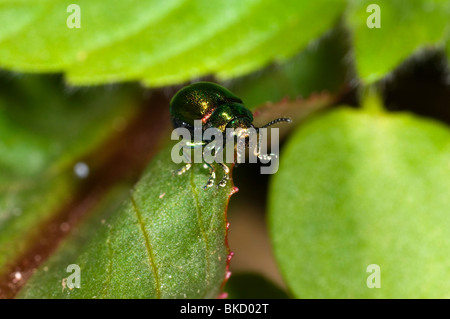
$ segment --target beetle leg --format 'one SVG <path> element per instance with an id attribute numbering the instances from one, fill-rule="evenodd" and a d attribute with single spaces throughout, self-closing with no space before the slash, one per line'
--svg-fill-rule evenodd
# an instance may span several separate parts
<path id="1" fill-rule="evenodd" d="M 263 154 L 261 153 L 262 137 L 262 133 L 259 133 L 258 136 L 258 140 L 257 145 L 254 150 L 254 155 L 258 157 L 261 160 L 265 162 L 269 162 L 270 161 L 274 158 L 278 158 L 278 155 L 273 153 L 267 154 Z M 272 122 L 268 123 L 269 124 Z M 284 121 L 284 118 L 283 119 Z"/>
<path id="2" fill-rule="evenodd" d="M 183 155 L 186 160 L 186 164 L 182 167 L 176 170 L 174 173 L 178 175 L 181 175 L 188 171 L 192 166 L 191 160 L 190 158 L 190 154 L 187 154 L 183 147 Z"/>
<path id="3" fill-rule="evenodd" d="M 261 154 L 262 134 L 263 136 L 262 132 L 258 131 L 258 135 L 257 137 L 258 139 L 256 144 L 253 150 L 253 154 L 259 158 L 260 158 Z"/>
<path id="4" fill-rule="evenodd" d="M 218 187 L 225 187 L 229 179 L 229 177 L 230 169 L 225 164 L 221 163 L 218 164 L 223 168 L 224 172 L 224 175 L 221 181 L 219 182 Z"/>
<path id="5" fill-rule="evenodd" d="M 186 163 L 183 167 L 176 170 L 175 172 L 177 175 L 181 175 L 188 171 L 192 166 L 192 164 L 190 163 Z"/>
<path id="6" fill-rule="evenodd" d="M 189 153 L 185 152 L 185 150 L 183 147 L 183 155 L 186 160 L 186 165 L 178 169 L 174 172 L 177 175 L 181 175 L 188 171 L 192 166 L 192 164 L 191 157 Z M 185 141 L 184 144 L 185 145 L 192 149 L 199 147 L 201 147 L 204 145 L 203 141 L 200 143 L 194 143 L 190 141 Z"/>
<path id="7" fill-rule="evenodd" d="M 204 189 L 205 190 L 210 187 L 214 185 L 215 179 L 216 178 L 215 169 L 211 164 L 206 163 L 202 166 L 205 168 L 209 168 L 210 174 L 210 176 L 208 180 L 206 185 L 203 187 Z"/>
<path id="8" fill-rule="evenodd" d="M 277 154 L 271 153 L 269 154 L 259 154 L 257 155 L 259 159 L 263 161 L 267 161 L 267 162 L 272 160 L 273 158 L 277 158 L 278 156 Z"/>

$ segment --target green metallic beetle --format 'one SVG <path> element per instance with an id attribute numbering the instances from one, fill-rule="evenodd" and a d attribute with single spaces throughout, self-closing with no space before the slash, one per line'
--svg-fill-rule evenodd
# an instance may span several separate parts
<path id="1" fill-rule="evenodd" d="M 240 128 L 244 133 L 251 128 L 258 130 L 253 124 L 253 117 L 252 112 L 243 105 L 243 101 L 234 95 L 233 93 L 217 84 L 209 82 L 198 82 L 181 89 L 174 95 L 170 103 L 170 111 L 172 123 L 174 128 L 186 128 L 191 132 L 191 136 L 194 136 L 194 120 L 201 120 L 203 132 L 209 128 L 215 128 L 222 132 L 229 128 L 235 129 Z M 203 166 L 210 169 L 210 177 L 204 189 L 213 186 L 216 177 L 215 173 L 215 169 L 213 165 L 206 163 Z M 218 163 L 224 171 L 224 176 L 217 186 L 224 187 L 229 179 L 230 169 L 223 163 Z M 278 118 L 259 128 L 265 128 L 280 122 L 291 122 L 290 118 Z M 203 140 L 194 144 L 193 140 L 188 146 L 193 148 L 206 146 L 210 141 Z M 179 175 L 183 174 L 191 168 L 192 163 L 188 163 L 183 167 L 175 172 Z M 258 158 L 266 160 L 270 160 L 276 154 L 257 154 Z"/>

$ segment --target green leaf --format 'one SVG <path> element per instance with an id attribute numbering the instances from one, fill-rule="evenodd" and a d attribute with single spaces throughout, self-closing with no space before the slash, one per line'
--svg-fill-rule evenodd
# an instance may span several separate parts
<path id="1" fill-rule="evenodd" d="M 98 146 L 108 136 L 116 131 L 118 118 L 125 122 L 135 111 L 137 103 L 129 94 L 135 90 L 121 88 L 111 92 L 99 89 L 81 93 L 65 93 L 59 79 L 46 77 L 26 76 L 20 79 L 1 76 L 0 81 L 0 265 L 0 275 L 8 270 L 8 266 L 24 253 L 29 246 L 34 244 L 43 224 L 57 214 L 59 209 L 70 200 L 80 187 L 82 180 L 75 175 L 73 169 L 75 164 L 84 156 Z"/>
<path id="2" fill-rule="evenodd" d="M 275 64 L 246 76 L 231 80 L 228 88 L 242 99 L 248 108 L 253 109 L 269 102 L 278 102 L 284 99 L 297 99 L 306 98 L 321 92 L 337 93 L 345 87 L 349 71 L 345 58 L 349 49 L 348 35 L 340 24 L 339 26 L 316 40 L 303 51 L 281 64 Z"/>
<path id="3" fill-rule="evenodd" d="M 213 298 L 219 295 L 226 276 L 229 251 L 226 242 L 227 227 L 226 210 L 232 186 L 229 182 L 225 188 L 209 188 L 206 192 L 203 188 L 210 173 L 199 164 L 195 165 L 186 173 L 180 176 L 172 174 L 182 164 L 174 164 L 170 155 L 171 148 L 167 147 L 151 163 L 132 193 L 122 206 L 111 213 L 107 209 L 101 218 L 93 219 L 83 225 L 91 229 L 81 233 L 90 233 L 89 240 L 75 238 L 68 242 L 44 264 L 40 267 L 21 292 L 20 296 L 24 298 Z M 77 264 L 81 269 L 81 288 L 62 289 L 62 280 L 69 277 L 66 269 L 69 264 Z"/>
<path id="4" fill-rule="evenodd" d="M 450 130 L 441 124 L 403 113 L 398 114 L 370 113 L 347 108 L 341 108 L 321 116 L 317 116 L 305 123 L 291 138 L 282 153 L 279 172 L 274 176 L 270 186 L 269 215 L 270 232 L 276 256 L 286 283 L 297 298 L 450 298 L 450 260 L 447 255 L 450 250 L 450 238 L 447 233 L 450 228 L 450 203 L 448 193 L 450 186 Z M 379 264 L 381 288 L 368 288 L 366 280 L 372 281 L 377 274 L 366 271 L 370 264 Z"/>
<path id="5" fill-rule="evenodd" d="M 446 50 L 446 54 L 449 61 L 450 61 L 450 41 L 447 41 Z"/>
<path id="6" fill-rule="evenodd" d="M 288 295 L 280 288 L 273 283 L 262 276 L 257 274 L 251 273 L 238 273 L 232 275 L 226 285 L 225 290 L 228 295 L 228 299 L 287 299 Z"/>
<path id="7" fill-rule="evenodd" d="M 421 48 L 441 46 L 445 43 L 448 29 L 450 25 L 450 2 L 443 0 L 418 0 L 412 1 L 390 0 L 382 0 L 375 2 L 368 0 L 362 1 L 350 1 L 346 17 L 347 26 L 353 31 L 354 53 L 358 75 L 365 83 L 372 83 L 380 79 L 389 73 L 414 52 Z M 367 7 L 373 3 L 378 4 L 380 11 L 380 28 L 368 28 L 367 20 L 372 21 L 374 10 L 367 12 Z"/>
<path id="8" fill-rule="evenodd" d="M 294 123 L 299 122 L 311 114 L 332 105 L 348 89 L 345 81 L 348 71 L 345 61 L 345 56 L 348 49 L 348 43 L 344 30 L 339 27 L 325 35 L 299 54 L 280 65 L 272 65 L 260 71 L 229 81 L 228 88 L 243 100 L 245 105 L 253 111 L 254 123 L 257 127 L 261 126 L 276 118 L 283 117 L 290 117 Z M 284 138 L 296 125 L 279 125 L 279 138 Z"/>
<path id="9" fill-rule="evenodd" d="M 79 85 L 104 83 L 129 80 L 142 80 L 146 85 L 161 86 L 186 81 L 192 78 L 214 73 L 222 79 L 238 76 L 255 70 L 277 59 L 284 59 L 292 56 L 303 48 L 312 40 L 331 28 L 344 8 L 344 1 L 335 1 L 331 4 L 324 0 L 311 2 L 285 1 L 282 6 L 277 2 L 266 0 L 227 0 L 213 1 L 175 0 L 165 1 L 145 0 L 124 2 L 115 0 L 97 1 L 81 0 L 77 2 L 81 11 L 81 28 L 67 28 L 66 21 L 71 13 L 65 12 L 70 2 L 49 0 L 44 2 L 24 1 L 20 5 L 14 2 L 5 1 L 1 4 L 2 16 L 11 23 L 0 32 L 0 66 L 8 69 L 25 72 L 65 72 L 70 83 Z"/>

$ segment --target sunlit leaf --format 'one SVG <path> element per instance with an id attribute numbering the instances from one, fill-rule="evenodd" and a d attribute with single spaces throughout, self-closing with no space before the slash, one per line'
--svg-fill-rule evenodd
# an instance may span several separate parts
<path id="1" fill-rule="evenodd" d="M 354 52 L 356 67 L 359 76 L 364 82 L 371 83 L 380 79 L 390 72 L 409 56 L 421 48 L 428 47 L 440 47 L 445 43 L 448 29 L 450 25 L 450 2 L 443 0 L 417 0 L 413 1 L 389 0 L 382 0 L 374 2 L 369 0 L 362 1 L 349 1 L 349 7 L 346 16 L 346 22 L 353 34 Z M 374 18 L 380 22 L 379 27 L 369 27 L 375 22 Z"/>
<path id="2" fill-rule="evenodd" d="M 209 1 L 179 0 L 161 1 L 149 0 L 119 1 L 115 0 L 99 1 L 80 0 L 76 3 L 80 9 L 80 28 L 69 28 L 65 22 L 75 12 L 67 12 L 68 1 L 49 0 L 44 2 L 24 1 L 20 5 L 6 0 L 1 6 L 0 16 L 10 22 L 0 33 L 0 67 L 26 72 L 65 72 L 71 84 L 94 84 L 128 80 L 142 80 L 146 85 L 159 86 L 182 82 L 197 77 L 213 73 L 224 79 L 251 72 L 275 60 L 291 57 L 335 24 L 345 5 L 344 1 L 285 1 L 282 6 L 277 2 L 265 0 L 231 0 Z M 315 15 L 321 19 L 311 19 Z"/>
<path id="3" fill-rule="evenodd" d="M 280 169 L 273 179 L 270 187 L 269 216 L 270 231 L 276 256 L 286 282 L 297 298 L 448 298 L 450 289 L 450 261 L 448 254 L 450 243 L 448 232 L 450 225 L 450 202 L 448 194 L 450 187 L 450 130 L 441 124 L 406 114 L 369 113 L 346 108 L 341 108 L 307 122 L 292 136 L 281 155 Z M 372 264 L 378 265 L 381 271 L 380 278 L 381 288 L 368 288 L 367 281 L 373 282 L 372 269 L 367 267 Z"/>

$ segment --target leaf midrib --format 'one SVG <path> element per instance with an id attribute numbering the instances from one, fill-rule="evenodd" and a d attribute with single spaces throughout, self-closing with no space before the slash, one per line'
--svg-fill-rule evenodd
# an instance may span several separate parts
<path id="1" fill-rule="evenodd" d="M 210 261 L 208 255 L 208 253 L 210 250 L 208 238 L 203 225 L 203 221 L 201 208 L 200 206 L 199 195 L 194 183 L 194 175 L 193 170 L 191 170 L 190 179 L 190 184 L 192 192 L 193 196 L 194 194 L 195 205 L 197 212 L 197 219 L 200 231 L 202 235 L 204 243 L 205 243 L 205 253 L 206 273 L 205 277 L 206 283 L 208 287 L 210 283 Z M 207 292 L 205 290 L 205 296 Z"/>
<path id="2" fill-rule="evenodd" d="M 133 195 L 130 196 L 133 209 L 135 211 L 139 226 L 144 238 L 149 263 L 153 273 L 155 281 L 156 295 L 157 299 L 161 299 L 160 280 L 157 267 L 155 262 L 155 258 L 149 234 L 148 233 L 145 228 L 145 224 L 143 220 L 142 215 L 137 205 Z"/>

